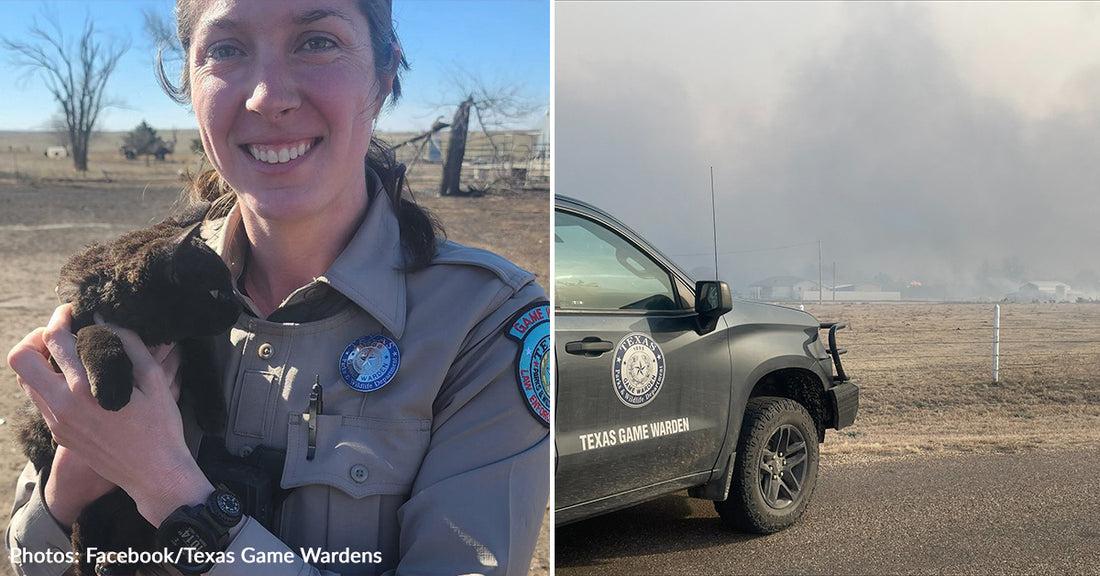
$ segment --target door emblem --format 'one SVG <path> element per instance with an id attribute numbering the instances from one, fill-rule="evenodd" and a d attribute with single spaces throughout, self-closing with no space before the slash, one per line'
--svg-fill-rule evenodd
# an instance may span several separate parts
<path id="1" fill-rule="evenodd" d="M 616 348 L 612 366 L 612 378 L 615 391 L 619 399 L 628 407 L 639 408 L 651 402 L 659 392 L 665 377 L 665 357 L 656 341 L 643 333 L 631 333 L 622 338 Z"/>

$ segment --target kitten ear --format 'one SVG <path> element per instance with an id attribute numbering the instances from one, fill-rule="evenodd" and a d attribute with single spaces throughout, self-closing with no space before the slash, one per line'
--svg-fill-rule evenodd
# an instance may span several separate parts
<path id="1" fill-rule="evenodd" d="M 180 246 L 185 245 L 200 234 L 202 221 L 200 221 L 182 228 L 180 232 L 172 239 L 171 243 L 173 251 L 178 251 Z"/>
<path id="2" fill-rule="evenodd" d="M 187 248 L 199 235 L 202 222 L 198 222 L 182 228 L 170 241 L 169 245 L 171 264 L 168 268 L 171 280 L 176 283 L 181 279 L 181 275 L 187 272 L 186 268 L 189 263 L 184 260 L 187 253 Z"/>

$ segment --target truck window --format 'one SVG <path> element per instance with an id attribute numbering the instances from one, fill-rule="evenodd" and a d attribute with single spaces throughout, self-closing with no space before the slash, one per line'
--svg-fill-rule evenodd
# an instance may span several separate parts
<path id="1" fill-rule="evenodd" d="M 567 213 L 558 212 L 555 221 L 555 307 L 568 310 L 679 310 L 669 273 L 657 263 L 624 239 L 596 222 Z"/>

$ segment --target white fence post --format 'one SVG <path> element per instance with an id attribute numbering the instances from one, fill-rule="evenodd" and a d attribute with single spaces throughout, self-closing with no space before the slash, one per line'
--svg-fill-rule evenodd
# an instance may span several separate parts
<path id="1" fill-rule="evenodd" d="M 993 350 L 993 382 L 996 383 L 999 381 L 999 341 L 1000 319 L 1000 306 L 995 304 L 994 315 L 994 327 Z"/>

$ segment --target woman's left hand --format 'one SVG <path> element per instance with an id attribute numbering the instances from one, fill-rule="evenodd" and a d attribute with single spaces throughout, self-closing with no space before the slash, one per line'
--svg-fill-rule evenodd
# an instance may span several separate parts
<path id="1" fill-rule="evenodd" d="M 184 440 L 182 420 L 172 389 L 179 362 L 179 351 L 159 348 L 156 358 L 133 331 L 111 327 L 119 336 L 134 366 L 134 389 L 129 403 L 116 413 L 102 409 L 92 395 L 85 371 L 76 353 L 75 338 L 71 331 L 72 307 L 68 304 L 57 307 L 39 342 L 29 338 L 18 344 L 9 357 L 10 364 L 42 413 L 58 444 L 76 453 L 103 478 L 123 488 L 135 501 L 141 514 L 156 527 L 179 505 L 201 502 L 213 489 L 194 461 Z M 62 371 L 61 375 L 53 371 L 48 362 L 51 355 Z"/>

